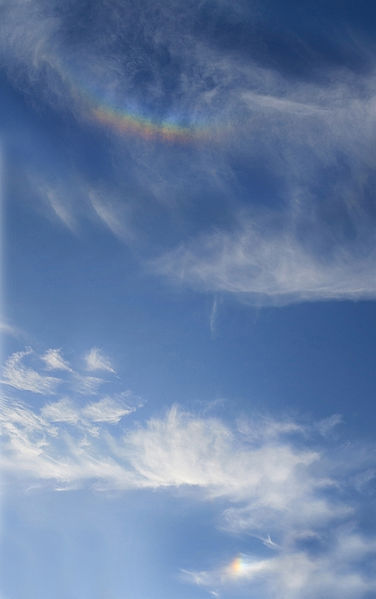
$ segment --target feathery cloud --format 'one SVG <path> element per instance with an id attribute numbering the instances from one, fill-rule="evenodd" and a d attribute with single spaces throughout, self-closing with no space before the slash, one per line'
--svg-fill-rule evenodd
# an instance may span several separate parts
<path id="1" fill-rule="evenodd" d="M 78 405 L 67 398 L 46 404 L 38 412 L 21 403 L 5 402 L 1 409 L 2 441 L 1 467 L 8 479 L 15 476 L 27 482 L 34 480 L 61 489 L 77 488 L 89 484 L 101 489 L 179 489 L 192 493 L 203 501 L 210 500 L 219 512 L 227 504 L 217 523 L 225 530 L 247 533 L 260 540 L 260 554 L 236 556 L 212 569 L 184 571 L 183 576 L 186 581 L 199 585 L 214 593 L 228 592 L 235 586 L 244 585 L 248 590 L 272 599 L 277 591 L 286 599 L 297 599 L 304 593 L 308 598 L 344 596 L 353 599 L 375 590 L 375 582 L 363 566 L 376 557 L 376 538 L 365 534 L 356 524 L 371 493 L 372 478 L 363 481 L 362 489 L 358 484 L 359 475 L 374 464 L 372 452 L 361 445 L 332 451 L 333 440 L 317 434 L 317 425 L 303 427 L 298 423 L 270 420 L 254 421 L 254 432 L 251 421 L 243 428 L 233 427 L 214 417 L 199 417 L 174 407 L 163 417 L 151 419 L 144 424 L 119 429 L 123 420 L 133 409 L 110 398 Z"/>
<path id="2" fill-rule="evenodd" d="M 84 407 L 82 411 L 83 417 L 93 422 L 104 423 L 117 424 L 123 417 L 128 415 L 135 411 L 136 407 L 128 405 L 123 401 L 123 403 L 111 397 L 107 396 L 97 402 L 93 402 Z M 125 398 L 129 395 L 125 394 Z"/>
<path id="3" fill-rule="evenodd" d="M 116 373 L 112 365 L 110 360 L 99 348 L 93 347 L 85 356 L 87 370 L 91 371 L 95 371 L 99 370 L 106 371 L 113 373 Z"/>
<path id="4" fill-rule="evenodd" d="M 44 376 L 32 368 L 24 365 L 23 362 L 25 357 L 32 355 L 32 349 L 27 349 L 29 350 L 13 353 L 5 363 L 3 370 L 3 383 L 4 383 L 18 390 L 29 391 L 40 394 L 46 395 L 55 393 L 55 389 L 60 382 L 59 378 L 48 376 Z"/>
<path id="5" fill-rule="evenodd" d="M 232 294 L 242 299 L 258 304 L 274 304 L 281 305 L 296 302 L 335 299 L 355 299 L 376 297 L 376 273 L 375 264 L 376 256 L 370 235 L 362 240 L 362 247 L 353 248 L 344 246 L 334 249 L 325 256 L 298 237 L 298 232 L 289 232 L 287 228 L 274 231 L 266 228 L 260 228 L 259 224 L 248 220 L 232 231 L 215 231 L 178 248 L 170 252 L 153 262 L 153 267 L 176 282 L 208 292 L 219 292 Z"/>
<path id="6" fill-rule="evenodd" d="M 61 349 L 52 349 L 52 348 L 47 350 L 47 351 L 41 358 L 45 363 L 48 370 L 63 370 L 71 372 L 72 370 L 68 362 L 66 362 L 61 354 Z"/>

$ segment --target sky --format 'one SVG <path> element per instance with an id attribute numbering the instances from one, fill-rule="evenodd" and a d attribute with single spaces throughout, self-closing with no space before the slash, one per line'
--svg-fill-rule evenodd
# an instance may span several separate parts
<path id="1" fill-rule="evenodd" d="M 242 599 L 371 599 L 376 597 L 376 494 L 375 422 L 376 320 L 375 165 L 376 67 L 374 33 L 376 6 L 364 0 L 237 0 L 0 0 L 0 186 L 2 243 L 1 354 L 0 599 Z"/>

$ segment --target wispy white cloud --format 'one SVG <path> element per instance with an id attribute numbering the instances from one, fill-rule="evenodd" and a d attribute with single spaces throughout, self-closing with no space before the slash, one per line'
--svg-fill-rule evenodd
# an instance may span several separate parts
<path id="1" fill-rule="evenodd" d="M 143 112 L 135 79 L 146 63 L 152 75 L 146 89 L 151 103 L 165 101 L 168 115 L 187 115 L 205 134 L 205 144 L 198 140 L 189 146 L 190 159 L 182 164 L 174 149 L 135 141 L 129 143 L 120 130 L 106 138 L 127 161 L 127 169 L 136 189 L 132 200 L 126 190 L 116 194 L 109 183 L 106 193 L 81 182 L 76 202 L 71 202 L 72 188 L 77 189 L 76 177 L 68 176 L 59 186 L 46 185 L 45 197 L 60 220 L 73 229 L 77 219 L 94 213 L 115 235 L 133 244 L 140 236 L 132 229 L 138 226 L 146 212 L 142 198 L 153 198 L 162 216 L 172 215 L 170 234 L 157 240 L 163 256 L 156 264 L 159 272 L 190 286 L 213 293 L 223 292 L 255 302 L 276 304 L 321 299 L 375 297 L 374 273 L 373 212 L 370 199 L 374 167 L 375 63 L 368 45 L 361 45 L 350 36 L 341 42 L 369 66 L 366 70 L 320 64 L 320 77 L 290 77 L 273 63 L 261 64 L 252 55 L 245 58 L 195 34 L 193 24 L 201 7 L 188 3 L 184 8 L 184 17 L 176 21 L 176 2 L 165 2 L 152 24 L 142 11 L 129 11 L 128 3 L 114 3 L 130 36 L 142 30 L 151 47 L 146 61 L 143 47 L 134 39 L 133 58 L 124 62 L 121 34 L 111 27 L 111 36 L 105 35 L 114 13 L 101 13 L 101 27 L 96 29 L 95 43 L 80 42 L 86 51 L 75 53 L 61 34 L 73 14 L 60 12 L 54 2 L 47 4 L 41 0 L 32 3 L 21 0 L 4 4 L 0 41 L 10 78 L 56 107 L 94 124 L 85 90 L 95 89 L 99 104 L 121 104 L 125 96 L 131 98 L 130 110 Z M 206 195 L 217 198 L 218 209 L 203 233 L 192 240 L 192 227 L 204 228 L 197 220 L 182 228 L 179 248 L 164 254 L 176 232 L 176 221 L 187 217 L 186 207 Z M 157 58 L 161 47 L 167 50 L 180 76 L 174 75 L 175 93 L 171 93 L 169 78 L 165 80 Z M 259 205 L 258 196 L 261 191 L 269 197 L 273 224 L 265 223 L 265 209 L 244 218 L 244 207 Z M 253 172 L 259 161 L 263 166 L 266 191 L 248 177 L 244 183 L 241 170 Z M 232 225 L 223 229 L 223 206 L 227 207 Z M 122 185 L 122 167 L 113 179 L 115 189 Z M 230 17 L 239 18 L 238 8 L 226 4 Z M 149 248 L 154 257 L 156 247 L 152 243 Z M 268 180 L 276 181 L 270 190 Z"/>
<path id="2" fill-rule="evenodd" d="M 126 211 L 126 203 L 124 203 L 122 207 L 118 202 L 110 202 L 108 198 L 106 202 L 101 195 L 97 191 L 89 190 L 89 197 L 91 205 L 95 213 L 104 225 L 116 236 L 125 242 L 131 241 L 133 234 L 130 227 L 126 225 L 130 217 L 128 209 L 128 215 L 124 214 Z"/>
<path id="3" fill-rule="evenodd" d="M 276 419 L 269 416 L 260 414 L 258 418 L 248 419 L 243 416 L 237 423 L 238 431 L 250 441 L 257 442 L 271 442 L 275 439 L 296 437 L 300 435 L 304 436 L 311 433 L 310 427 L 302 424 L 292 419 Z M 330 421 L 334 418 L 331 416 L 326 420 Z M 317 426 L 322 426 L 320 421 Z M 330 430 L 328 426 L 328 432 Z"/>
<path id="4" fill-rule="evenodd" d="M 303 595 L 308 598 L 330 597 L 334 599 L 344 597 L 364 597 L 376 590 L 376 582 L 373 576 L 362 570 L 358 565 L 360 561 L 369 562 L 376 558 L 376 541 L 358 533 L 349 527 L 336 530 L 326 548 L 314 553 L 290 547 L 279 548 L 266 558 L 260 558 L 250 555 L 238 555 L 226 564 L 210 571 L 192 572 L 183 572 L 183 577 L 195 584 L 211 589 L 220 589 L 231 593 L 231 588 L 242 586 L 261 595 L 267 599 L 282 597 L 286 599 L 298 599 Z M 317 544 L 323 543 L 323 537 L 317 536 L 315 540 Z M 314 535 L 307 534 L 306 541 L 309 542 Z"/>
<path id="5" fill-rule="evenodd" d="M 210 327 L 211 334 L 214 335 L 216 330 L 216 326 L 218 309 L 218 302 L 217 297 L 214 297 L 210 313 L 209 323 Z"/>
<path id="6" fill-rule="evenodd" d="M 286 304 L 294 302 L 334 299 L 355 299 L 376 297 L 376 253 L 370 238 L 363 240 L 363 249 L 343 246 L 333 249 L 324 256 L 308 244 L 306 240 L 299 238 L 298 233 L 283 229 L 276 231 L 267 227 L 260 227 L 258 222 L 247 221 L 232 231 L 216 231 L 203 236 L 164 255 L 152 264 L 163 274 L 180 283 L 209 292 L 225 292 L 258 304 L 270 303 L 277 304 Z"/>
<path id="7" fill-rule="evenodd" d="M 136 410 L 136 406 L 127 405 L 124 401 L 120 402 L 112 397 L 105 397 L 97 402 L 86 405 L 82 412 L 83 417 L 93 422 L 99 423 L 104 422 L 112 424 L 116 424 L 125 416 L 130 414 Z M 125 394 L 125 399 L 129 398 L 129 394 Z"/>
<path id="8" fill-rule="evenodd" d="M 12 325 L 6 322 L 2 321 L 0 323 L 0 333 L 4 335 L 8 335 L 17 339 L 24 336 L 24 334 L 19 328 Z"/>
<path id="9" fill-rule="evenodd" d="M 136 410 L 135 405 L 129 405 L 123 400 L 119 400 L 109 397 L 105 397 L 99 400 L 87 403 L 82 406 L 70 399 L 66 398 L 47 404 L 41 409 L 41 416 L 47 421 L 55 423 L 68 423 L 73 425 L 93 423 L 102 423 L 115 424 L 119 423 L 122 418 L 130 414 Z M 132 402 L 132 397 L 127 396 Z"/>
<path id="10" fill-rule="evenodd" d="M 83 395 L 95 395 L 100 387 L 105 381 L 101 378 L 92 376 L 88 376 L 77 373 L 75 373 L 72 379 L 71 384 L 72 389 L 76 392 Z"/>
<path id="11" fill-rule="evenodd" d="M 99 348 L 93 347 L 85 356 L 87 370 L 92 371 L 107 371 L 112 373 L 116 373 L 114 369 L 109 358 Z"/>
<path id="12" fill-rule="evenodd" d="M 205 488 L 211 496 L 232 496 L 238 500 L 248 495 L 253 497 L 256 503 L 258 493 L 264 494 L 267 484 L 282 483 L 286 477 L 290 479 L 292 493 L 294 473 L 299 464 L 307 466 L 315 461 L 318 457 L 315 452 L 306 451 L 295 453 L 288 444 L 278 446 L 278 454 L 272 444 L 247 450 L 224 423 L 215 418 L 199 419 L 172 408 L 164 420 L 150 420 L 145 429 L 131 432 L 125 441 L 135 456 L 134 465 L 141 474 L 148 486 L 175 486 L 188 485 Z M 271 502 L 274 491 L 270 488 Z M 278 491 L 274 497 L 278 502 Z"/>
<path id="13" fill-rule="evenodd" d="M 221 557 L 216 568 L 185 570 L 184 578 L 215 593 L 230 593 L 234 586 L 244 585 L 248 592 L 272 598 L 297 599 L 303 595 L 313 599 L 345 597 L 356 599 L 375 590 L 375 580 L 364 566 L 376 558 L 376 537 L 361 531 L 356 523 L 370 497 L 372 480 L 365 481 L 361 491 L 356 478 L 374 462 L 371 451 L 363 446 L 333 451 L 333 439 L 328 442 L 315 432 L 317 427 L 276 421 L 270 435 L 271 419 L 254 422 L 256 432 L 252 434 L 251 423 L 241 431 L 216 418 L 199 417 L 174 407 L 162 418 L 152 418 L 144 424 L 119 429 L 122 421 L 132 410 L 128 405 L 109 398 L 78 405 L 65 398 L 45 405 L 39 412 L 22 404 L 6 403 L 2 410 L 3 446 L 1 461 L 3 471 L 29 482 L 34 480 L 60 488 L 77 488 L 89 482 L 103 489 L 173 489 L 179 487 L 181 493 L 188 491 L 204 501 L 219 499 L 218 510 L 228 505 L 217 522 L 224 529 L 244 532 L 260 540 L 260 552 L 229 557 L 226 563 Z M 216 560 L 214 555 L 208 557 L 211 563 Z M 269 430 L 260 434 L 263 425 Z"/>
<path id="14" fill-rule="evenodd" d="M 59 400 L 51 403 L 45 404 L 41 410 L 41 416 L 47 421 L 55 423 L 64 423 L 77 424 L 79 420 L 80 416 L 80 410 L 78 406 L 71 400 L 67 398 L 63 398 Z"/>
<path id="15" fill-rule="evenodd" d="M 32 355 L 32 349 L 27 349 L 29 350 L 13 353 L 5 363 L 3 370 L 3 383 L 19 390 L 28 391 L 46 395 L 55 393 L 55 389 L 61 381 L 59 378 L 43 375 L 34 369 L 24 365 L 24 359 L 28 356 Z"/>
<path id="16" fill-rule="evenodd" d="M 51 349 L 46 350 L 48 351 L 40 358 L 45 362 L 47 369 L 52 370 L 63 370 L 71 372 L 72 370 L 68 362 L 65 361 L 61 353 L 60 349 Z"/>
<path id="17" fill-rule="evenodd" d="M 285 113 L 289 113 L 295 116 L 307 116 L 318 115 L 320 116 L 328 110 L 327 105 L 322 102 L 319 104 L 307 103 L 307 98 L 305 93 L 301 102 L 299 99 L 294 100 L 289 97 L 280 97 L 273 95 L 262 94 L 251 91 L 244 92 L 243 97 L 248 104 L 253 108 L 257 108 L 263 112 L 270 110 Z M 296 93 L 294 97 L 298 97 Z"/>
<path id="18" fill-rule="evenodd" d="M 54 213 L 71 232 L 77 232 L 77 225 L 75 217 L 71 208 L 65 200 L 61 197 L 59 197 L 59 191 L 50 187 L 44 186 L 40 191 L 41 196 L 46 198 L 48 204 Z"/>
<path id="19" fill-rule="evenodd" d="M 334 414 L 322 420 L 317 423 L 317 429 L 321 435 L 325 436 L 333 434 L 333 429 L 342 423 L 343 423 L 343 419 L 342 415 L 338 414 Z"/>
<path id="20" fill-rule="evenodd" d="M 114 375 L 115 371 L 106 355 L 96 348 L 92 348 L 84 357 L 86 368 L 84 372 L 74 369 L 68 361 L 64 359 L 61 349 L 49 348 L 41 356 L 32 349 L 28 347 L 26 350 L 13 353 L 6 361 L 3 370 L 3 378 L 2 382 L 15 389 L 46 395 L 56 395 L 58 387 L 75 394 L 97 396 L 100 386 L 107 382 L 111 382 L 111 377 L 106 381 L 102 378 L 87 374 L 87 370 L 98 370 L 107 371 L 109 375 Z M 122 401 L 128 396 L 135 406 L 136 398 L 128 391 L 116 393 L 113 399 L 118 399 Z M 60 377 L 53 377 L 45 374 L 46 369 L 52 371 L 59 371 Z M 107 395 L 106 400 L 111 404 L 111 396 Z M 106 399 L 102 396 L 102 400 Z"/>
<path id="21" fill-rule="evenodd" d="M 280 435 L 252 435 L 248 425 L 248 432 L 237 433 L 216 418 L 198 418 L 174 407 L 162 419 L 151 419 L 145 426 L 129 430 L 125 437 L 103 439 L 99 447 L 91 447 L 90 451 L 99 452 L 98 459 L 105 458 L 110 455 L 117 460 L 124 471 L 132 471 L 138 486 L 151 488 L 189 486 L 204 490 L 206 495 L 212 497 L 227 497 L 236 501 L 246 501 L 248 508 L 250 502 L 256 509 L 260 498 L 268 497 L 267 503 L 273 510 L 285 509 L 290 500 L 300 501 L 301 496 L 313 498 L 318 481 L 310 478 L 310 467 L 320 459 L 319 453 L 308 448 L 298 449 L 288 440 L 283 441 L 281 435 L 285 433 L 285 426 L 279 427 Z M 127 394 L 123 400 L 108 397 L 79 406 L 66 398 L 46 404 L 41 410 L 40 417 L 53 423 L 68 422 L 75 424 L 86 421 L 117 424 L 121 418 L 133 412 L 132 397 Z M 38 463 L 31 475 L 38 476 Z M 25 405 L 25 414 L 30 416 L 32 412 Z M 69 445 L 66 449 L 66 458 L 70 457 Z M 254 423 L 257 430 L 261 427 L 261 423 Z M 49 457 L 48 449 L 45 458 Z"/>

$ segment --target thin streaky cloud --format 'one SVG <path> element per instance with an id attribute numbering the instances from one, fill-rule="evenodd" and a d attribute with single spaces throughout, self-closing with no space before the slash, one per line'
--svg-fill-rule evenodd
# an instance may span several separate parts
<path id="1" fill-rule="evenodd" d="M 20 338 L 25 337 L 25 333 L 20 329 L 19 328 L 1 320 L 0 325 L 0 333 L 4 335 L 8 335 L 16 339 Z"/>
<path id="2" fill-rule="evenodd" d="M 95 213 L 106 227 L 117 237 L 123 241 L 126 242 L 130 241 L 133 237 L 130 227 L 126 225 L 124 211 L 124 207 L 121 209 L 119 202 L 113 203 L 107 202 L 96 192 L 91 191 L 89 194 L 90 203 Z"/>
<path id="3" fill-rule="evenodd" d="M 31 348 L 26 348 L 25 350 L 13 353 L 6 361 L 4 365 L 2 382 L 15 389 L 46 395 L 56 395 L 60 386 L 74 394 L 93 396 L 98 394 L 99 389 L 106 381 L 100 377 L 88 374 L 87 370 L 106 371 L 113 376 L 115 372 L 106 355 L 95 347 L 86 354 L 86 371 L 80 372 L 72 368 L 71 364 L 63 357 L 62 350 L 57 348 L 50 348 L 40 355 Z M 136 401 L 136 397 L 129 391 L 123 391 L 112 398 L 107 394 L 108 401 L 120 401 L 125 405 L 127 400 L 131 409 L 140 405 L 140 401 Z M 46 371 L 59 371 L 59 377 L 46 375 Z"/>
<path id="4" fill-rule="evenodd" d="M 60 400 L 46 404 L 41 411 L 41 416 L 47 421 L 54 423 L 68 423 L 72 425 L 80 425 L 84 427 L 90 423 L 99 423 L 118 424 L 122 418 L 134 412 L 137 408 L 124 403 L 109 397 L 105 397 L 96 401 L 89 402 L 82 406 L 67 397 Z"/>
<path id="5" fill-rule="evenodd" d="M 54 423 L 64 423 L 77 424 L 80 418 L 80 411 L 73 401 L 67 398 L 63 398 L 51 403 L 45 404 L 41 410 L 41 416 L 47 421 Z"/>
<path id="6" fill-rule="evenodd" d="M 353 251 L 350 247 L 339 249 L 324 257 L 316 254 L 313 248 L 307 247 L 297 235 L 282 229 L 273 235 L 266 229 L 260 229 L 257 222 L 249 221 L 233 231 L 218 231 L 205 235 L 162 256 L 152 263 L 154 268 L 175 282 L 207 292 L 217 292 L 226 293 L 256 304 L 272 304 L 281 305 L 305 301 L 372 298 L 376 297 L 376 255 L 370 239 L 363 239 L 364 247 Z"/>
<path id="7" fill-rule="evenodd" d="M 343 416 L 340 414 L 334 414 L 318 422 L 316 426 L 321 435 L 326 436 L 333 434 L 333 430 L 337 427 L 344 422 Z"/>
<path id="8" fill-rule="evenodd" d="M 75 373 L 71 381 L 71 387 L 73 391 L 82 395 L 96 395 L 100 386 L 106 381 L 99 377 L 89 376 L 77 373 Z"/>
<path id="9" fill-rule="evenodd" d="M 25 391 L 29 391 L 43 395 L 54 394 L 57 386 L 61 382 L 60 378 L 42 375 L 34 369 L 25 365 L 23 360 L 34 353 L 29 349 L 25 351 L 16 352 L 9 357 L 5 363 L 3 370 L 3 383 L 19 390 Z"/>
<path id="10" fill-rule="evenodd" d="M 214 335 L 216 332 L 217 319 L 218 309 L 218 302 L 217 297 L 214 297 L 210 313 L 210 317 L 209 321 L 210 329 L 211 334 Z"/>
<path id="11" fill-rule="evenodd" d="M 259 94 L 252 92 L 244 92 L 243 97 L 251 107 L 256 106 L 263 111 L 268 110 L 268 109 L 293 114 L 294 116 L 319 114 L 323 111 L 329 110 L 323 105 L 318 105 L 310 104 L 304 101 L 301 102 L 287 98 L 263 94 Z"/>
<path id="12" fill-rule="evenodd" d="M 123 402 L 121 402 L 110 397 L 104 397 L 104 398 L 96 402 L 86 405 L 82 410 L 83 417 L 93 422 L 102 423 L 107 423 L 116 424 L 124 417 L 134 412 L 137 408 L 133 406 L 130 406 Z"/>
<path id="13" fill-rule="evenodd" d="M 45 188 L 41 193 L 42 197 L 44 194 L 49 205 L 53 212 L 72 233 L 77 233 L 77 224 L 74 216 L 71 209 L 65 201 L 57 195 L 57 191 L 50 188 Z"/>
<path id="14" fill-rule="evenodd" d="M 40 357 L 45 362 L 47 370 L 64 370 L 72 373 L 72 369 L 67 361 L 65 361 L 61 353 L 61 349 L 51 349 L 53 348 L 47 350 L 45 354 Z"/>

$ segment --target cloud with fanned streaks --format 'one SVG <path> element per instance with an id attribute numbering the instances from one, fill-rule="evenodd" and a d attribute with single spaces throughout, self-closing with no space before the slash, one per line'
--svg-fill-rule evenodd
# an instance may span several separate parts
<path id="1" fill-rule="evenodd" d="M 217 523 L 225 531 L 250 535 L 260 542 L 253 554 L 229 555 L 226 562 L 214 554 L 210 556 L 210 569 L 191 558 L 193 569 L 181 571 L 181 578 L 188 583 L 198 585 L 217 595 L 241 588 L 253 597 L 259 593 L 268 598 L 296 599 L 303 595 L 315 599 L 322 597 L 355 599 L 375 591 L 375 581 L 368 568 L 376 556 L 376 539 L 372 531 L 364 532 L 359 523 L 364 507 L 369 501 L 374 475 L 363 476 L 374 471 L 373 450 L 364 443 L 339 447 L 329 429 L 338 424 L 338 417 L 326 423 L 326 437 L 321 436 L 321 422 L 307 426 L 295 421 L 272 418 L 248 420 L 235 426 L 214 417 L 202 417 L 173 406 L 165 415 L 136 424 L 127 422 L 133 408 L 118 399 L 89 400 L 79 406 L 69 399 L 51 400 L 38 410 L 14 400 L 3 403 L 1 411 L 2 443 L 1 469 L 9 484 L 28 485 L 37 482 L 39 488 L 72 489 L 87 487 L 103 491 L 163 490 L 168 494 L 177 489 L 192 500 L 209 501 L 217 514 Z"/>

